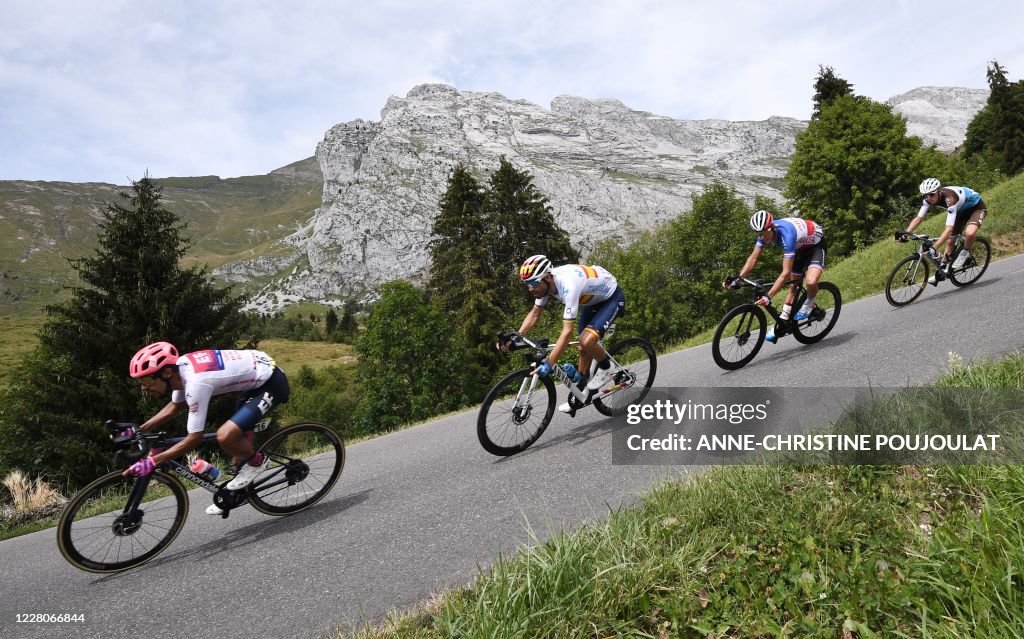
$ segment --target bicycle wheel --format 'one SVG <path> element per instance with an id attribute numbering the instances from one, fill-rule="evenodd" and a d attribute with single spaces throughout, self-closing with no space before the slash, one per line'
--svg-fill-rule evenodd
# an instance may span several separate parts
<path id="1" fill-rule="evenodd" d="M 717 365 L 726 370 L 737 370 L 751 361 L 763 345 L 766 333 L 766 319 L 763 311 L 752 304 L 745 304 L 732 309 L 725 315 L 716 328 L 712 344 L 712 355 Z"/>
<path id="2" fill-rule="evenodd" d="M 608 353 L 622 369 L 615 372 L 613 380 L 614 384 L 602 397 L 594 400 L 593 404 L 598 411 L 607 416 L 619 415 L 625 413 L 629 406 L 641 402 L 648 393 L 653 383 L 657 367 L 657 360 L 653 346 L 645 339 L 634 337 L 619 341 L 608 349 Z"/>
<path id="3" fill-rule="evenodd" d="M 523 451 L 538 439 L 551 421 L 556 406 L 556 392 L 554 384 L 550 377 L 540 378 L 535 384 L 529 367 L 510 373 L 500 380 L 486 395 L 478 416 L 477 433 L 481 444 L 486 451 L 497 456 L 507 456 Z"/>
<path id="4" fill-rule="evenodd" d="M 902 307 L 914 301 L 925 289 L 929 275 L 928 262 L 915 254 L 906 257 L 893 268 L 886 282 L 885 296 L 888 302 L 895 307 Z"/>
<path id="5" fill-rule="evenodd" d="M 956 270 L 950 273 L 949 278 L 952 284 L 958 287 L 963 287 L 971 284 L 978 280 L 987 269 L 991 255 L 991 248 L 988 240 L 981 237 L 976 237 L 975 242 L 970 251 L 970 255 L 962 268 Z"/>
<path id="6" fill-rule="evenodd" d="M 247 488 L 249 501 L 255 509 L 266 514 L 277 516 L 291 514 L 306 509 L 322 499 L 333 487 L 343 470 L 346 455 L 343 441 L 333 429 L 321 423 L 310 422 L 291 425 L 272 435 L 259 449 L 272 459 L 268 469 Z"/>
<path id="7" fill-rule="evenodd" d="M 820 341 L 832 330 L 838 319 L 842 304 L 840 291 L 837 286 L 829 282 L 819 282 L 819 289 L 814 301 L 815 305 L 809 318 L 799 322 L 794 322 L 793 335 L 798 342 L 805 344 L 810 344 Z M 801 291 L 794 308 L 801 308 L 806 297 L 806 291 Z"/>
<path id="8" fill-rule="evenodd" d="M 97 479 L 78 492 L 67 505 L 61 515 L 57 528 L 59 550 L 66 560 L 81 570 L 98 573 L 110 573 L 125 570 L 142 564 L 156 556 L 174 540 L 182 528 L 188 512 L 188 493 L 178 479 L 158 469 L 149 478 L 139 506 L 129 510 L 127 502 L 138 479 L 122 476 L 120 471 L 114 471 Z"/>

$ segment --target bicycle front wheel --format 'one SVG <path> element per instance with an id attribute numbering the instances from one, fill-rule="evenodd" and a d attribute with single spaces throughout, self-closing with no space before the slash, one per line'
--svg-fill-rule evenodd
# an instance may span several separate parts
<path id="1" fill-rule="evenodd" d="M 333 487 L 343 470 L 346 458 L 344 443 L 338 434 L 327 425 L 313 422 L 295 424 L 285 428 L 268 438 L 259 450 L 270 457 L 271 462 L 267 470 L 247 488 L 251 505 L 258 511 L 274 516 L 287 515 L 306 509 L 322 499 Z"/>
<path id="2" fill-rule="evenodd" d="M 653 347 L 647 340 L 635 337 L 623 340 L 610 347 L 607 352 L 621 368 L 614 373 L 612 386 L 599 398 L 593 402 L 596 409 L 604 415 L 613 416 L 625 413 L 629 406 L 640 403 L 648 393 L 653 383 L 657 367 L 656 355 Z"/>
<path id="3" fill-rule="evenodd" d="M 113 573 L 141 565 L 161 552 L 177 537 L 188 514 L 188 493 L 178 479 L 158 469 L 148 478 L 123 477 L 120 471 L 114 471 L 97 479 L 78 492 L 65 507 L 57 526 L 58 546 L 63 557 L 78 569 L 95 573 Z M 137 482 L 146 482 L 138 507 L 127 505 Z"/>
<path id="4" fill-rule="evenodd" d="M 893 268 L 886 282 L 885 297 L 892 306 L 899 307 L 905 306 L 919 297 L 926 287 L 929 274 L 929 268 L 926 260 L 916 254 L 905 257 Z"/>
<path id="5" fill-rule="evenodd" d="M 752 360 L 763 345 L 766 333 L 766 319 L 763 311 L 752 304 L 745 304 L 732 309 L 725 315 L 716 328 L 712 344 L 712 355 L 717 365 L 726 370 L 735 370 L 744 366 Z"/>
<path id="6" fill-rule="evenodd" d="M 838 287 L 829 282 L 820 282 L 814 302 L 815 307 L 811 311 L 810 317 L 802 321 L 794 323 L 794 336 L 797 341 L 804 344 L 809 344 L 817 342 L 824 338 L 834 327 L 840 314 L 842 304 L 841 295 Z M 806 298 L 806 291 L 802 291 L 794 308 L 801 308 Z"/>
<path id="7" fill-rule="evenodd" d="M 486 451 L 496 456 L 507 456 L 523 451 L 538 439 L 551 421 L 556 406 L 556 389 L 550 377 L 534 378 L 529 367 L 510 373 L 500 380 L 486 395 L 478 416 L 477 433 L 481 444 Z"/>
<path id="8" fill-rule="evenodd" d="M 991 248 L 988 240 L 977 236 L 973 245 L 969 252 L 969 256 L 962 267 L 951 272 L 949 276 L 951 283 L 958 287 L 963 287 L 971 284 L 978 280 L 987 269 L 991 255 Z"/>

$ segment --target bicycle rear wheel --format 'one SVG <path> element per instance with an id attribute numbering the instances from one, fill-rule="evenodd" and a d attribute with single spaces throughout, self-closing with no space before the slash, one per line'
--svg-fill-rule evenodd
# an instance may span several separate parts
<path id="1" fill-rule="evenodd" d="M 78 569 L 95 573 L 113 573 L 141 565 L 161 552 L 177 537 L 188 514 L 188 493 L 178 479 L 158 469 L 148 478 L 123 477 L 120 471 L 114 471 L 97 479 L 78 492 L 64 508 L 57 527 L 58 546 L 63 557 Z M 147 482 L 140 505 L 133 509 L 128 508 L 127 503 L 137 481 Z"/>
<path id="2" fill-rule="evenodd" d="M 716 328 L 712 344 L 712 355 L 717 365 L 726 370 L 736 370 L 750 362 L 756 355 L 762 346 L 766 335 L 766 319 L 763 311 L 751 304 L 745 304 L 732 309 L 725 315 Z"/>
<path id="3" fill-rule="evenodd" d="M 523 451 L 538 439 L 551 421 L 556 406 L 556 392 L 554 384 L 550 377 L 539 378 L 537 384 L 533 383 L 530 367 L 511 372 L 500 380 L 486 395 L 478 416 L 477 433 L 481 444 L 486 451 L 496 456 L 507 456 Z"/>
<path id="4" fill-rule="evenodd" d="M 951 272 L 949 276 L 951 283 L 958 287 L 963 287 L 971 284 L 978 280 L 987 269 L 991 255 L 991 248 L 988 240 L 981 237 L 976 237 L 968 258 L 964 266 Z"/>
<path id="5" fill-rule="evenodd" d="M 599 412 L 608 416 L 620 415 L 626 412 L 629 406 L 641 402 L 648 393 L 653 383 L 657 367 L 657 360 L 653 346 L 645 339 L 634 337 L 618 342 L 609 348 L 607 352 L 621 368 L 615 373 L 612 387 L 602 396 L 592 402 Z"/>
<path id="6" fill-rule="evenodd" d="M 886 282 L 885 296 L 888 302 L 895 307 L 902 307 L 917 299 L 925 289 L 929 275 L 929 268 L 926 260 L 919 255 L 915 254 L 906 257 L 893 268 Z"/>
<path id="7" fill-rule="evenodd" d="M 794 322 L 793 335 L 798 342 L 805 344 L 815 343 L 821 340 L 834 328 L 840 313 L 842 304 L 841 295 L 838 287 L 829 282 L 820 282 L 818 291 L 814 301 L 815 306 L 809 318 L 799 322 Z M 794 307 L 799 309 L 803 304 L 806 297 L 806 291 L 802 291 Z"/>
<path id="8" fill-rule="evenodd" d="M 306 509 L 322 499 L 333 487 L 343 470 L 346 458 L 344 443 L 337 433 L 327 425 L 313 422 L 291 425 L 272 435 L 259 449 L 271 458 L 269 469 L 247 488 L 251 505 L 257 510 L 266 514 L 277 516 L 291 514 Z"/>

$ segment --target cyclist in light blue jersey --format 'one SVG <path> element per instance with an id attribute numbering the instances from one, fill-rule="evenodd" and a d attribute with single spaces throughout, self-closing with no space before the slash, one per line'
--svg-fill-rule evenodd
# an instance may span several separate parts
<path id="1" fill-rule="evenodd" d="M 912 233 L 921 223 L 932 206 L 941 206 L 947 209 L 946 227 L 933 244 L 936 249 L 946 245 L 943 263 L 948 265 L 954 242 L 947 242 L 951 236 L 963 233 L 965 250 L 961 251 L 952 265 L 938 271 L 928 282 L 933 285 L 944 279 L 950 270 L 961 268 L 969 257 L 969 251 L 974 244 L 977 233 L 987 214 L 986 206 L 979 193 L 965 186 L 943 187 L 937 178 L 926 178 L 919 187 L 919 191 L 924 197 L 917 216 L 911 220 L 906 229 L 906 233 Z M 907 238 L 897 233 L 897 241 L 906 242 Z"/>

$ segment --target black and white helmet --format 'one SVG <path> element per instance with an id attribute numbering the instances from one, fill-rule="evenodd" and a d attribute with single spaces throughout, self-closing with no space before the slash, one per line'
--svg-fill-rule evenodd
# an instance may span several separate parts
<path id="1" fill-rule="evenodd" d="M 919 190 L 922 195 L 928 195 L 934 192 L 940 188 L 941 184 L 939 180 L 935 178 L 927 178 L 919 185 Z"/>
<path id="2" fill-rule="evenodd" d="M 773 223 L 773 217 L 771 213 L 765 210 L 759 210 L 750 217 L 749 224 L 751 229 L 758 233 L 759 233 L 770 227 Z"/>

